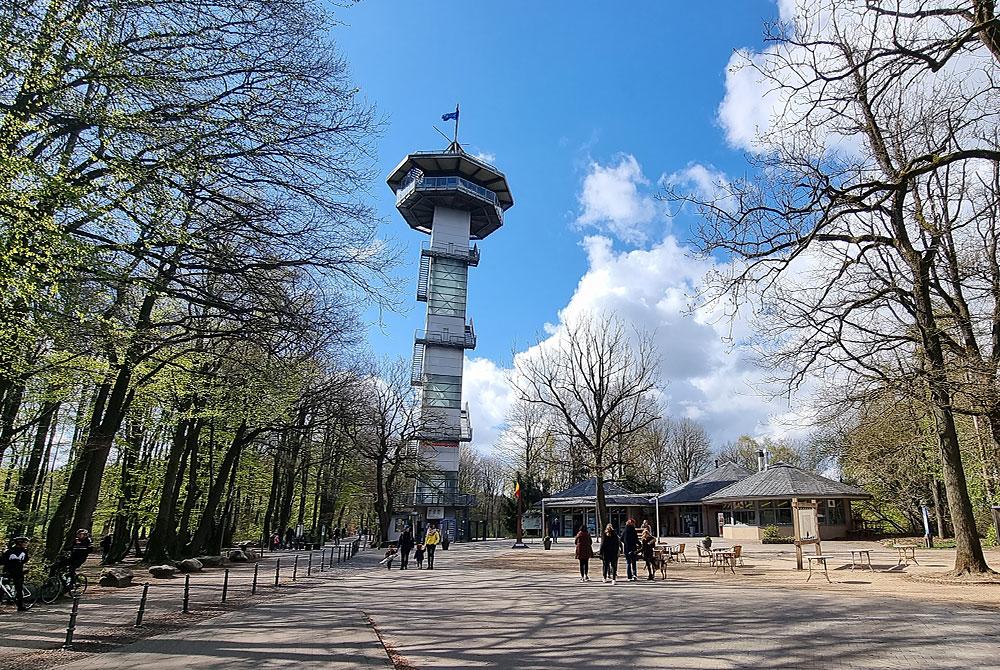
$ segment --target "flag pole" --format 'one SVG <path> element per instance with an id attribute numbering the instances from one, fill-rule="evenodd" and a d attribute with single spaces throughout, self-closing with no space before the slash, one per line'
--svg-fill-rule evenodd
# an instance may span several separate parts
<path id="1" fill-rule="evenodd" d="M 516 541 L 512 548 L 516 549 L 529 548 L 523 541 L 523 504 L 524 492 L 520 485 L 520 476 L 518 472 L 516 479 L 516 484 L 515 488 L 517 508 L 517 528 Z"/>
<path id="2" fill-rule="evenodd" d="M 458 139 L 458 134 L 460 117 L 459 112 L 459 105 L 460 104 L 456 103 L 456 108 L 455 112 L 456 114 L 455 119 L 454 142 L 457 148 L 459 148 Z"/>

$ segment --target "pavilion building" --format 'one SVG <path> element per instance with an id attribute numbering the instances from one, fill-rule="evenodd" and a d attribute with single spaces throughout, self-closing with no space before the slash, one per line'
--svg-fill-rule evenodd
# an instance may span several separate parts
<path id="1" fill-rule="evenodd" d="M 821 538 L 826 539 L 845 538 L 853 529 L 851 501 L 871 499 L 871 495 L 860 489 L 785 463 L 765 464 L 762 455 L 759 472 L 753 472 L 734 463 L 717 464 L 712 470 L 660 494 L 634 493 L 611 481 L 604 481 L 604 488 L 610 523 L 620 530 L 630 517 L 638 523 L 648 520 L 661 537 L 721 537 L 728 540 L 761 542 L 764 527 L 772 526 L 788 537 L 793 536 L 792 501 L 817 503 Z M 597 530 L 596 507 L 596 479 L 590 478 L 542 500 L 541 507 L 546 529 L 561 537 L 571 537 L 584 525 L 593 533 Z"/>
<path id="2" fill-rule="evenodd" d="M 761 541 L 764 527 L 772 526 L 788 537 L 793 536 L 792 501 L 817 503 L 820 537 L 824 539 L 846 538 L 853 529 L 852 501 L 870 499 L 871 495 L 857 487 L 839 482 L 779 461 L 703 498 L 703 504 L 724 508 L 719 513 L 723 523 L 721 537 L 731 540 Z"/>

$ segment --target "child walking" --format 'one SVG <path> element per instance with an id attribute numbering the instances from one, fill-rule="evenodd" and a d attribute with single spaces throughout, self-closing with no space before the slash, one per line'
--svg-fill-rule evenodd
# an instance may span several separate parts
<path id="1" fill-rule="evenodd" d="M 422 569 L 425 549 L 423 544 L 417 544 L 414 555 L 414 559 L 417 565 L 418 569 Z"/>

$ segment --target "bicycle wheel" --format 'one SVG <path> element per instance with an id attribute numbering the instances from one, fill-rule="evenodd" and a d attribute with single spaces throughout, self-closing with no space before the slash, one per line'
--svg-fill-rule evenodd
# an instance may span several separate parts
<path id="1" fill-rule="evenodd" d="M 62 584 L 61 579 L 57 576 L 51 576 L 42 583 L 38 591 L 38 595 L 43 602 L 50 605 L 58 599 L 62 592 Z"/>
<path id="2" fill-rule="evenodd" d="M 24 585 L 23 600 L 23 604 L 25 608 L 29 609 L 34 606 L 38 598 L 38 588 L 33 585 L 26 584 Z"/>
<path id="3" fill-rule="evenodd" d="M 74 585 L 69 591 L 72 597 L 80 597 L 87 591 L 88 581 L 86 575 L 78 574 L 76 577 Z"/>

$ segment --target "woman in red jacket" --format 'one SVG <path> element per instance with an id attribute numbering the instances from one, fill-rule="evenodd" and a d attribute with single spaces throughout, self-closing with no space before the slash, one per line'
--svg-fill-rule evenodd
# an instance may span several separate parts
<path id="1" fill-rule="evenodd" d="M 581 582 L 589 581 L 589 561 L 594 555 L 592 543 L 592 537 L 584 525 L 575 537 L 575 556 L 579 561 L 581 578 Z"/>

